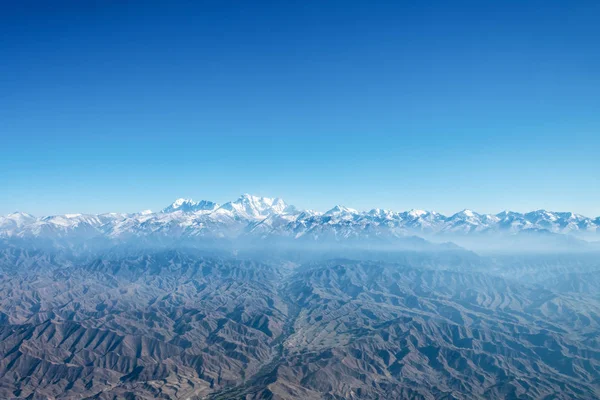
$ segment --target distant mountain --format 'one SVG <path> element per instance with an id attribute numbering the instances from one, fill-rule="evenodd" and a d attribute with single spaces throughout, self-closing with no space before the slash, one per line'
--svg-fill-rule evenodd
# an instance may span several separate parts
<path id="1" fill-rule="evenodd" d="M 169 213 L 179 211 L 186 212 L 209 211 L 213 211 L 219 207 L 219 205 L 213 202 L 204 200 L 199 202 L 194 202 L 193 200 L 180 198 L 167 207 L 162 210 L 163 213 Z"/>
<path id="2" fill-rule="evenodd" d="M 521 232 L 538 233 L 546 232 L 556 234 L 600 239 L 600 217 L 594 219 L 570 212 L 554 212 L 539 210 L 526 213 L 504 211 L 495 215 L 478 213 L 467 209 L 450 216 L 430 211 L 416 210 L 402 212 L 380 209 L 361 211 L 338 205 L 324 213 L 299 209 L 286 203 L 282 199 L 261 197 L 245 194 L 236 200 L 221 205 L 207 200 L 178 199 L 158 213 L 147 211 L 129 214 L 114 213 L 94 215 L 72 214 L 38 217 L 19 212 L 0 217 L 0 237 L 60 239 L 72 237 L 81 238 L 103 238 L 113 240 L 137 237 L 202 238 L 233 238 L 248 237 L 264 239 L 275 238 L 301 239 L 314 241 L 325 240 L 339 241 L 352 239 L 371 240 L 386 240 L 416 235 L 428 238 L 475 237 L 489 235 L 514 235 Z"/>
<path id="3" fill-rule="evenodd" d="M 600 267 L 596 250 L 600 250 L 599 221 L 571 213 L 546 212 L 482 214 L 466 209 L 449 216 L 429 211 L 356 210 L 339 204 L 327 211 L 299 210 L 280 199 L 244 195 L 226 204 L 179 199 L 158 212 L 53 215 L 38 218 L 20 211 L 0 218 L 0 399 L 212 399 L 316 400 L 321 399 L 600 399 L 600 300 Z M 585 235 L 597 241 L 578 238 Z"/>

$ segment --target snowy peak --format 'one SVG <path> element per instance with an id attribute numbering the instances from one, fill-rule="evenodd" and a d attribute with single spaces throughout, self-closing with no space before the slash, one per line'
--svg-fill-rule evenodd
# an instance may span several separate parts
<path id="1" fill-rule="evenodd" d="M 415 209 L 411 209 L 410 211 L 405 212 L 405 213 L 408 217 L 415 218 L 420 218 L 429 214 L 430 213 L 424 210 Z"/>
<path id="2" fill-rule="evenodd" d="M 369 215 L 374 218 L 381 219 L 392 219 L 397 218 L 397 214 L 393 211 L 384 209 L 376 208 L 368 212 L 368 216 Z"/>
<path id="3" fill-rule="evenodd" d="M 408 235 L 421 235 L 427 237 L 438 235 L 506 234 L 511 235 L 523 231 L 560 233 L 600 240 L 600 218 L 593 219 L 570 212 L 554 212 L 539 210 L 526 213 L 504 211 L 495 215 L 478 213 L 467 208 L 448 217 L 432 211 L 414 210 L 399 212 L 377 208 L 365 212 L 338 205 L 324 213 L 307 210 L 300 210 L 287 204 L 281 199 L 244 194 L 237 199 L 220 206 L 213 202 L 204 200 L 197 202 L 190 199 L 180 198 L 158 213 L 147 211 L 130 214 L 66 214 L 37 218 L 25 213 L 14 213 L 0 218 L 0 237 L 71 237 L 82 238 L 102 236 L 113 239 L 132 237 L 146 237 L 160 235 L 164 237 L 236 237 L 242 235 L 258 234 L 262 237 L 282 237 L 318 239 L 328 237 L 342 238 L 377 237 L 381 238 Z"/>
<path id="4" fill-rule="evenodd" d="M 219 205 L 213 202 L 205 200 L 199 201 L 201 202 L 196 202 L 190 199 L 179 198 L 169 206 L 162 210 L 163 213 L 170 213 L 178 211 L 186 212 L 207 211 L 212 211 L 218 208 Z"/>
<path id="5" fill-rule="evenodd" d="M 181 208 L 184 205 L 196 205 L 196 203 L 191 199 L 180 198 L 176 200 L 171 204 L 171 206 L 172 208 L 177 209 Z"/>
<path id="6" fill-rule="evenodd" d="M 533 222 L 542 221 L 553 221 L 557 220 L 557 215 L 556 217 L 555 213 L 549 212 L 545 210 L 537 210 L 524 214 L 524 217 L 528 220 Z"/>
<path id="7" fill-rule="evenodd" d="M 231 213 L 233 217 L 251 219 L 263 219 L 275 214 L 281 214 L 285 213 L 289 206 L 280 198 L 273 198 L 261 197 L 245 194 L 235 201 L 224 204 L 218 211 L 223 211 Z"/>
<path id="8" fill-rule="evenodd" d="M 519 213 L 507 210 L 505 210 L 495 215 L 500 219 L 513 218 L 521 216 L 521 214 Z"/>
<path id="9" fill-rule="evenodd" d="M 453 215 L 451 218 L 474 218 L 479 216 L 480 215 L 476 213 L 469 209 L 465 209 Z"/>
<path id="10" fill-rule="evenodd" d="M 325 215 L 330 216 L 350 215 L 359 214 L 357 210 L 343 206 L 339 205 L 336 205 L 336 206 L 326 212 Z"/>
<path id="11" fill-rule="evenodd" d="M 13 231 L 29 225 L 35 222 L 37 219 L 33 216 L 29 214 L 21 212 L 14 212 L 4 217 L 0 216 L 0 236 L 8 234 L 13 232 Z"/>
<path id="12" fill-rule="evenodd" d="M 17 211 L 7 215 L 5 218 L 17 222 L 25 222 L 32 221 L 36 219 L 37 218 L 27 213 Z"/>

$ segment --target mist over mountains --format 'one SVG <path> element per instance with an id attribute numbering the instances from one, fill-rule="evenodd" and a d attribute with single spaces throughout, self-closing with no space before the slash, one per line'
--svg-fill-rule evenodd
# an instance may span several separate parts
<path id="1" fill-rule="evenodd" d="M 600 397 L 600 254 L 597 244 L 599 221 L 575 214 L 542 211 L 485 215 L 466 210 L 450 216 L 418 210 L 399 212 L 378 209 L 362 212 L 338 205 L 325 213 L 294 208 L 282 200 L 243 195 L 238 200 L 221 205 L 208 201 L 177 200 L 159 212 L 90 215 L 76 214 L 38 217 L 19 212 L 0 218 L 0 399 L 276 399 L 280 400 L 411 399 L 595 399 Z"/>
<path id="2" fill-rule="evenodd" d="M 379 245 L 394 243 L 414 235 L 435 242 L 453 242 L 465 247 L 479 250 L 521 246 L 523 250 L 584 250 L 595 249 L 600 238 L 600 217 L 594 219 L 570 212 L 553 212 L 541 210 L 524 213 L 505 211 L 495 215 L 465 210 L 449 216 L 434 212 L 419 210 L 401 212 L 379 209 L 360 211 L 338 205 L 325 212 L 297 209 L 278 198 L 272 199 L 245 194 L 236 200 L 222 205 L 206 200 L 197 202 L 187 199 L 179 199 L 159 212 L 145 211 L 131 214 L 111 213 L 94 215 L 88 214 L 72 214 L 38 217 L 19 212 L 0 217 L 0 238 L 41 239 L 57 242 L 86 239 L 103 239 L 115 243 L 136 239 L 153 240 L 179 240 L 222 239 L 244 241 L 278 241 L 323 243 L 359 240 L 362 244 Z"/>

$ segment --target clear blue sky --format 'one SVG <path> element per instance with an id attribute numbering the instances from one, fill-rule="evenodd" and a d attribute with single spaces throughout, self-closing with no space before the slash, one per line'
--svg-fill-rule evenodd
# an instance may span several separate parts
<path id="1" fill-rule="evenodd" d="M 179 196 L 224 202 L 246 192 L 282 198 L 303 208 L 327 209 L 338 203 L 357 208 L 383 207 L 398 210 L 422 208 L 451 213 L 467 207 L 483 212 L 538 209 L 569 210 L 596 217 L 600 212 L 600 1 L 401 2 L 339 1 L 23 1 L 3 2 L 0 12 L 0 215 L 19 209 L 39 215 L 70 212 L 134 211 L 150 208 L 158 210 Z"/>

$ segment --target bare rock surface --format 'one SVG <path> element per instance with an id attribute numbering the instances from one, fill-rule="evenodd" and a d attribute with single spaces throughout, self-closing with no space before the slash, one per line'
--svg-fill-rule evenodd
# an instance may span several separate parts
<path id="1" fill-rule="evenodd" d="M 600 256 L 587 254 L 567 255 L 481 257 L 462 250 L 431 252 L 365 253 L 351 252 L 338 256 L 292 252 L 286 254 L 209 252 L 193 249 L 83 251 L 35 249 L 3 244 L 0 253 L 0 399 L 404 399 L 480 399 L 484 398 L 529 399 L 591 399 L 600 398 Z"/>

